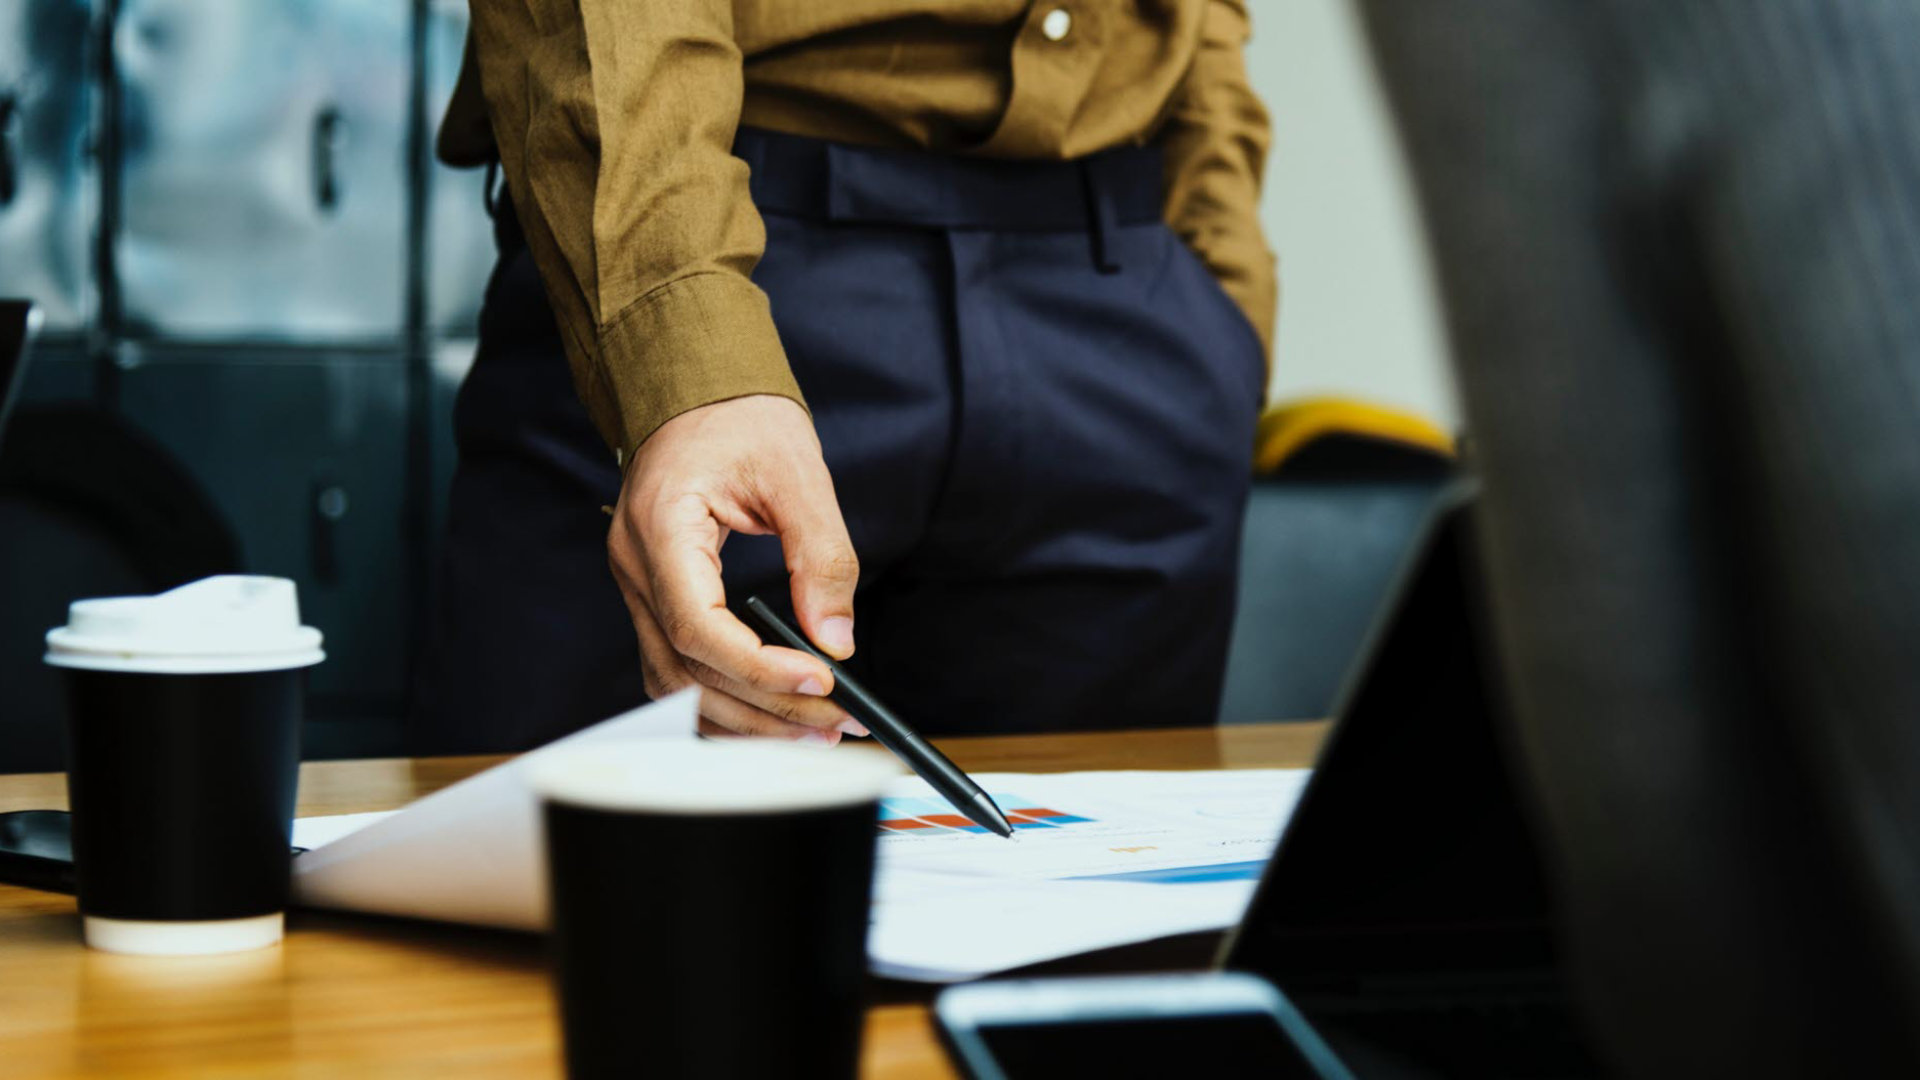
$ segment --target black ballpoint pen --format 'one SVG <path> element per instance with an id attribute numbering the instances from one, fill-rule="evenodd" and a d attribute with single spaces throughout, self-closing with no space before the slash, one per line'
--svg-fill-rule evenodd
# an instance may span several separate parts
<path id="1" fill-rule="evenodd" d="M 887 708 L 877 698 L 756 596 L 749 596 L 745 602 L 746 613 L 768 643 L 777 643 L 812 655 L 827 665 L 835 682 L 829 697 L 865 726 L 871 734 L 967 818 L 1003 837 L 1011 837 L 1014 829 L 992 798 L 944 755 Z"/>

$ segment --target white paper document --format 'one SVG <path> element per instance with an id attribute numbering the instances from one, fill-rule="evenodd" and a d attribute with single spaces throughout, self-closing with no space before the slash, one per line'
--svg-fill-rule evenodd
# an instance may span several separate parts
<path id="1" fill-rule="evenodd" d="M 1306 777 L 1306 770 L 975 775 L 1017 826 L 1012 840 L 993 836 L 960 816 L 916 777 L 900 777 L 882 804 L 869 960 L 878 974 L 929 981 L 951 981 L 1108 947 L 1230 926 L 1239 918 Z M 299 819 L 293 843 L 311 849 L 294 860 L 296 899 L 303 905 L 526 930 L 544 929 L 548 917 L 537 801 L 525 782 L 528 767 L 551 750 L 604 742 L 693 737 L 697 698 L 685 693 L 578 733 L 437 792 L 399 811 Z"/>
<path id="2" fill-rule="evenodd" d="M 1016 824 L 1013 839 L 999 838 L 958 817 L 916 777 L 899 779 L 883 804 L 870 958 L 877 973 L 927 981 L 951 981 L 1105 948 L 1190 932 L 1222 929 L 1237 922 L 1305 781 L 1306 769 L 1208 772 L 1117 772 L 973 775 Z"/>
<path id="3" fill-rule="evenodd" d="M 292 844 L 310 849 L 293 860 L 294 899 L 303 905 L 528 930 L 544 929 L 548 918 L 538 802 L 527 782 L 528 768 L 553 751 L 645 739 L 692 739 L 696 730 L 698 695 L 691 689 L 563 738 L 427 796 L 396 812 L 297 819 Z M 358 819 L 356 828 L 345 829 L 342 817 Z"/>

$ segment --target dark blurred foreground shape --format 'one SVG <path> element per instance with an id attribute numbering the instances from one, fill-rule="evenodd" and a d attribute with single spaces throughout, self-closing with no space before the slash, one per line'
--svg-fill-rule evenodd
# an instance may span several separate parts
<path id="1" fill-rule="evenodd" d="M 1920 302 L 1920 8 L 1907 0 L 1587 0 L 1364 0 L 1363 10 L 1420 188 L 1444 294 L 1466 411 L 1482 472 L 1490 586 L 1524 754 L 1559 864 L 1574 955 L 1594 1028 L 1626 1077 L 1920 1076 Z"/>

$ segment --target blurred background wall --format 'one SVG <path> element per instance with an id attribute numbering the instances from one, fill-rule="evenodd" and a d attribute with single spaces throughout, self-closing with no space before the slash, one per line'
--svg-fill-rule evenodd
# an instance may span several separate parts
<path id="1" fill-rule="evenodd" d="M 453 173 L 430 162 L 432 128 L 457 72 L 467 15 L 461 0 L 0 0 L 0 295 L 25 295 L 41 303 L 48 320 L 24 387 L 23 412 L 87 402 L 147 436 L 182 463 L 237 540 L 239 569 L 297 579 L 305 616 L 326 633 L 329 660 L 312 673 L 310 756 L 394 752 L 409 666 L 430 591 L 437 517 L 453 459 L 448 417 L 453 389 L 471 354 L 477 304 L 493 256 L 477 173 Z M 40 536 L 40 549 L 8 550 L 0 624 L 0 679 L 40 682 L 38 635 L 63 615 L 48 575 L 114 577 L 105 566 L 76 566 L 62 537 L 126 527 L 100 500 L 138 503 L 141 491 L 114 492 L 111 462 L 82 461 L 87 498 L 13 499 L 14 538 Z M 4 719 L 14 748 L 32 740 L 30 717 Z M 34 693 L 14 709 L 44 708 L 48 693 Z"/>
<path id="2" fill-rule="evenodd" d="M 472 356 L 476 308 L 493 257 L 478 172 L 451 172 L 431 162 L 432 130 L 457 71 L 466 22 L 465 0 L 0 0 L 0 295 L 29 296 L 45 308 L 47 332 L 28 372 L 24 405 L 42 410 L 83 405 L 127 427 L 179 461 L 235 544 L 234 568 L 297 579 L 307 619 L 327 633 L 329 661 L 313 671 L 309 757 L 396 753 L 411 658 L 431 597 L 437 529 L 454 457 L 449 418 L 453 393 Z M 1263 217 L 1281 257 L 1283 294 L 1274 397 L 1338 393 L 1400 405 L 1453 425 L 1437 326 L 1405 181 L 1346 0 L 1253 0 L 1255 36 L 1247 61 L 1276 121 Z M 0 751 L 25 746 L 26 710 L 53 708 L 52 674 L 39 667 L 39 634 L 61 619 L 72 580 L 120 580 L 88 566 L 76 529 L 130 528 L 94 505 L 20 500 L 0 544 L 0 680 L 40 687 L 0 721 Z M 0 501 L 22 489 L 5 464 L 22 456 L 10 445 L 0 457 Z M 90 460 L 93 485 L 128 484 L 112 461 Z M 135 489 L 89 497 L 140 501 Z M 141 585 L 136 566 L 118 589 Z"/>
<path id="3" fill-rule="evenodd" d="M 1445 343 L 1411 189 L 1350 0 L 1250 0 L 1254 37 L 1247 54 L 1251 78 L 1272 114 L 1274 135 L 1262 206 L 1263 223 L 1279 255 L 1282 293 L 1271 396 L 1277 400 L 1317 394 L 1355 396 L 1411 410 L 1453 429 L 1458 416 L 1445 360 Z"/>

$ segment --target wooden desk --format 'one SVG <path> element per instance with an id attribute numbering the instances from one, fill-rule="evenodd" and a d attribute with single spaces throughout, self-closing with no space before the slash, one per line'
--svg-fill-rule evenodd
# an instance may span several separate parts
<path id="1" fill-rule="evenodd" d="M 9 1077 L 419 1077 L 547 1077 L 561 1074 L 542 942 L 531 936 L 377 919 L 295 911 L 282 947 L 224 957 L 171 959 L 116 956 L 84 949 L 72 899 L 0 885 L 0 1072 Z M 1310 763 L 1326 725 L 1306 722 L 1181 731 L 951 739 L 940 745 L 969 770 L 1193 769 L 1301 766 Z M 473 773 L 498 758 L 446 758 L 312 763 L 301 770 L 300 814 L 329 814 L 393 808 Z M 870 1011 L 862 1072 L 869 1078 L 951 1078 L 923 1004 L 880 1004 Z M 65 806 L 64 778 L 58 775 L 0 776 L 0 811 Z"/>

